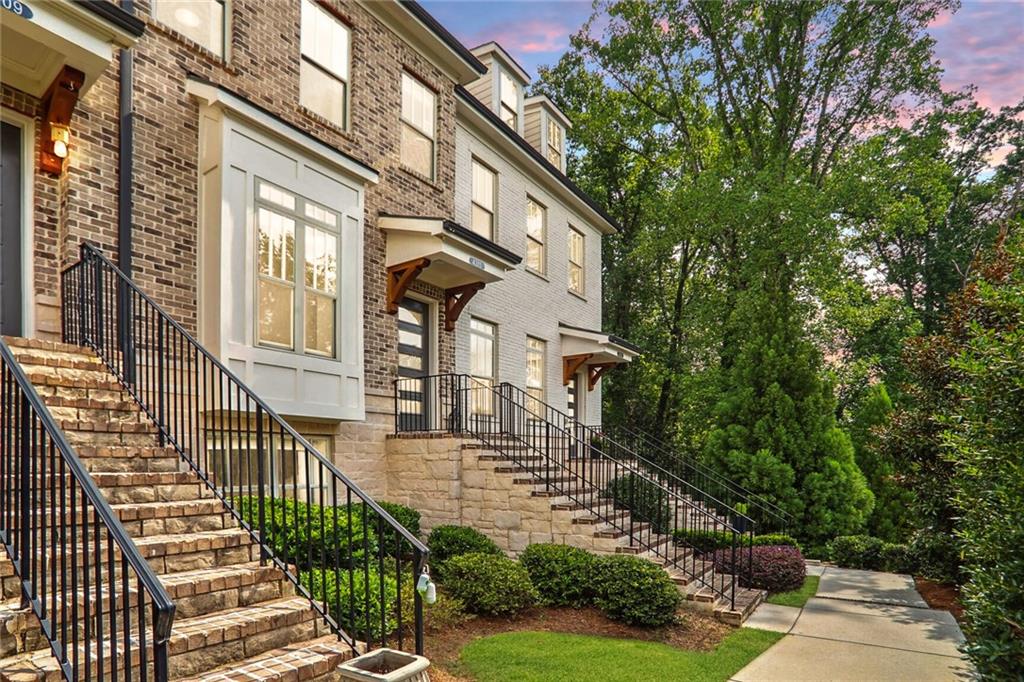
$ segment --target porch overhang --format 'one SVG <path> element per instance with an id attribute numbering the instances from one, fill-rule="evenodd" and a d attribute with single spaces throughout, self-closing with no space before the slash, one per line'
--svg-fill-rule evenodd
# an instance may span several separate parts
<path id="1" fill-rule="evenodd" d="M 145 23 L 109 2 L 74 2 L 67 0 L 49 0 L 45 2 L 17 3 L 21 10 L 7 7 L 7 2 L 0 10 L 0 66 L 4 83 L 36 97 L 42 97 L 66 66 L 84 75 L 78 95 L 87 91 L 109 65 L 117 48 L 131 48 L 143 33 Z"/>
<path id="2" fill-rule="evenodd" d="M 387 236 L 386 251 L 388 314 L 397 314 L 399 302 L 413 282 L 418 281 L 443 289 L 445 293 L 445 323 L 448 330 L 452 330 L 462 310 L 475 293 L 487 285 L 504 279 L 505 272 L 513 269 L 521 261 L 520 257 L 452 221 L 440 218 L 382 215 L 378 218 L 378 224 Z"/>
<path id="3" fill-rule="evenodd" d="M 604 332 L 582 328 L 560 323 L 560 328 L 563 365 L 563 385 L 568 385 L 576 373 L 582 369 L 587 369 L 588 390 L 593 390 L 605 371 L 618 365 L 630 362 L 640 354 L 640 348 L 622 338 Z"/>

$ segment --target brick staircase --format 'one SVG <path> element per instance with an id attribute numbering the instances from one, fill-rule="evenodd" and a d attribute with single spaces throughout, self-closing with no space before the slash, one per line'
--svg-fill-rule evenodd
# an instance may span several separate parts
<path id="1" fill-rule="evenodd" d="M 336 680 L 336 665 L 353 655 L 351 647 L 331 634 L 306 597 L 296 595 L 292 584 L 278 568 L 259 565 L 259 547 L 200 479 L 185 468 L 174 448 L 160 445 L 155 426 L 92 352 L 76 346 L 8 337 L 7 343 L 143 556 L 158 575 L 177 610 L 169 648 L 170 678 L 189 680 Z M 0 681 L 61 680 L 61 673 L 32 612 L 20 608 L 21 584 L 9 559 L 0 559 Z"/>
<path id="2" fill-rule="evenodd" d="M 713 572 L 712 562 L 702 560 L 691 548 L 675 546 L 670 535 L 650 532 L 650 523 L 638 521 L 630 523 L 630 511 L 617 509 L 611 500 L 584 482 L 594 478 L 586 467 L 602 465 L 600 461 L 580 460 L 574 471 L 563 471 L 547 480 L 554 485 L 546 486 L 544 477 L 537 473 L 543 458 L 519 453 L 513 463 L 505 451 L 518 448 L 513 443 L 501 443 L 495 448 L 479 442 L 466 441 L 462 448 L 474 454 L 482 467 L 486 466 L 490 475 L 487 485 L 519 497 L 527 495 L 535 499 L 535 504 L 551 507 L 551 533 L 554 540 L 602 554 L 633 554 L 661 566 L 677 586 L 687 602 L 696 607 L 712 611 L 717 618 L 732 625 L 740 625 L 764 599 L 766 591 L 736 586 L 735 603 L 722 595 L 731 585 L 734 576 Z M 560 492 L 571 488 L 576 498 L 592 495 L 595 501 L 584 504 Z M 727 527 L 727 519 L 716 517 L 720 527 L 708 521 L 707 530 Z M 643 537 L 642 547 L 631 535 Z"/>

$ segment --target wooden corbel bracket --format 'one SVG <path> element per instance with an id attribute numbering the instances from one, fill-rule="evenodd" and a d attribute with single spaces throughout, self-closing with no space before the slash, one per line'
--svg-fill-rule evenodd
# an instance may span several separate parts
<path id="1" fill-rule="evenodd" d="M 586 362 L 593 357 L 592 353 L 581 354 L 568 356 L 563 357 L 563 385 L 568 385 L 571 381 L 573 377 Z"/>
<path id="2" fill-rule="evenodd" d="M 596 363 L 588 366 L 588 391 L 592 391 L 605 371 L 617 365 L 619 363 Z"/>
<path id="3" fill-rule="evenodd" d="M 404 297 L 409 287 L 430 263 L 429 258 L 420 258 L 387 267 L 387 305 L 386 310 L 388 314 L 397 314 L 399 307 L 399 303 Z"/>
<path id="4" fill-rule="evenodd" d="M 69 66 L 64 66 L 47 90 L 42 99 L 42 120 L 40 162 L 40 169 L 46 172 L 58 175 L 63 172 L 66 159 L 55 154 L 52 139 L 52 132 L 54 125 L 69 129 L 73 112 L 76 106 L 80 91 L 84 82 L 84 73 Z"/>
<path id="5" fill-rule="evenodd" d="M 446 331 L 453 331 L 462 311 L 471 298 L 479 291 L 483 289 L 485 285 L 483 282 L 474 282 L 447 289 L 445 292 L 445 327 Z"/>

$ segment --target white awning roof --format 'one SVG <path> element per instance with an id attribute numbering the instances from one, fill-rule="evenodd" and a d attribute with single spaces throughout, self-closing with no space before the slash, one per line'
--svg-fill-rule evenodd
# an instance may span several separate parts
<path id="1" fill-rule="evenodd" d="M 377 223 L 387 235 L 386 266 L 390 267 L 419 259 L 429 259 L 429 264 L 417 278 L 421 281 L 445 289 L 476 283 L 490 284 L 504 279 L 504 273 L 515 268 L 522 258 L 448 219 L 381 215 Z"/>
<path id="2" fill-rule="evenodd" d="M 590 356 L 582 364 L 589 365 L 629 362 L 640 354 L 640 348 L 625 340 L 608 333 L 571 326 L 560 322 L 560 333 L 562 337 L 562 357 Z"/>

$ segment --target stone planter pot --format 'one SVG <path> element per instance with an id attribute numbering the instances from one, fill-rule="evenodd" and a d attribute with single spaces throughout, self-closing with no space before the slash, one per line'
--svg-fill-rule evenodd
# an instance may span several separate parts
<path id="1" fill-rule="evenodd" d="M 396 650 L 384 648 L 367 653 L 341 664 L 338 669 L 344 682 L 430 682 L 427 670 L 430 664 L 427 658 Z"/>

